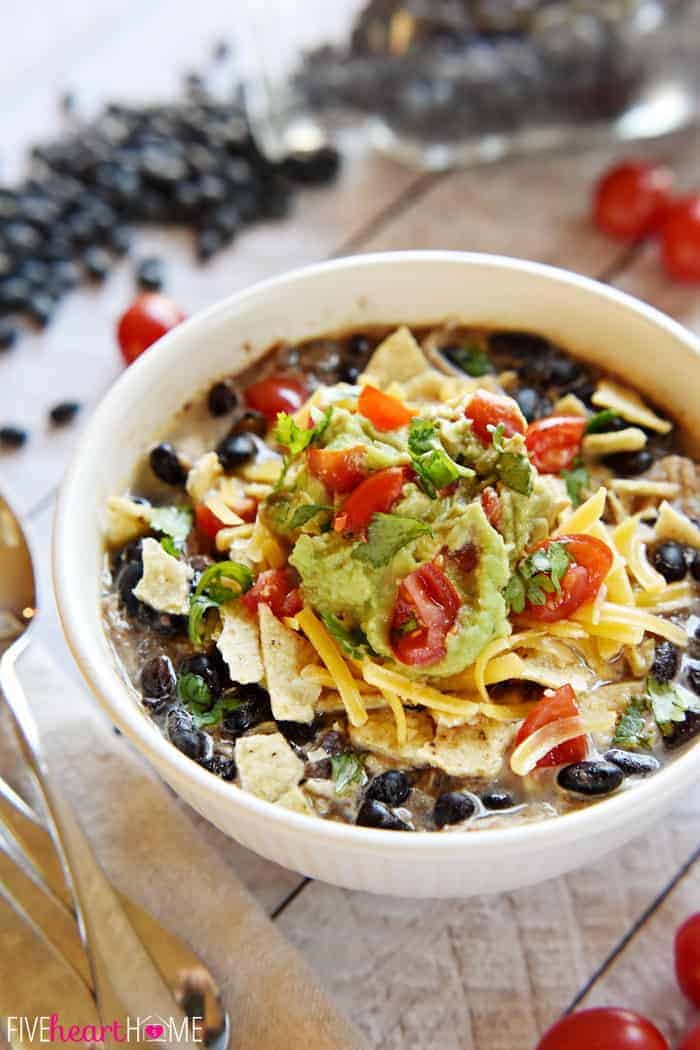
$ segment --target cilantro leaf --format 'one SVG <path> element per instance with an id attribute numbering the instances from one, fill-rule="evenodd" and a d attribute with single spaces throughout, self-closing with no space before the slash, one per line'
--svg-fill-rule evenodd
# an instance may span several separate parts
<path id="1" fill-rule="evenodd" d="M 290 523 L 290 528 L 294 529 L 301 528 L 321 512 L 333 512 L 333 506 L 310 503 L 302 505 L 297 508 L 292 516 Z"/>
<path id="2" fill-rule="evenodd" d="M 230 561 L 222 561 L 209 566 L 202 574 L 190 599 L 188 618 L 188 636 L 193 645 L 200 647 L 204 640 L 204 623 L 207 612 L 211 609 L 237 599 L 253 585 L 253 575 L 249 568 L 241 563 Z M 227 586 L 222 580 L 231 580 L 236 587 Z"/>
<path id="3" fill-rule="evenodd" d="M 611 409 L 605 409 L 596 413 L 588 419 L 584 433 L 589 434 L 608 432 L 618 419 L 618 415 Z"/>
<path id="4" fill-rule="evenodd" d="M 487 429 L 491 434 L 493 448 L 500 453 L 505 452 L 504 437 L 505 439 L 505 424 L 501 422 L 496 425 L 492 424 L 487 424 Z"/>
<path id="5" fill-rule="evenodd" d="M 432 533 L 430 526 L 417 519 L 393 514 L 375 513 L 372 518 L 368 527 L 366 541 L 360 541 L 351 552 L 353 559 L 377 568 L 387 565 L 398 552 L 409 543 L 423 535 Z"/>
<path id="6" fill-rule="evenodd" d="M 557 541 L 553 541 L 546 546 L 536 550 L 519 564 L 504 591 L 504 597 L 511 611 L 521 613 L 527 604 L 535 606 L 546 605 L 547 595 L 561 592 L 561 582 L 572 560 L 565 545 Z"/>
<path id="7" fill-rule="evenodd" d="M 364 764 L 362 756 L 355 752 L 345 752 L 331 757 L 331 762 L 336 795 L 344 794 L 349 786 L 362 780 L 364 775 Z"/>
<path id="8" fill-rule="evenodd" d="M 445 347 L 442 352 L 447 358 L 452 363 L 462 371 L 473 377 L 480 377 L 494 371 L 491 362 L 485 351 L 480 347 L 472 345 L 462 346 Z"/>
<path id="9" fill-rule="evenodd" d="M 287 449 L 290 456 L 295 457 L 299 455 L 313 442 L 322 436 L 329 425 L 333 409 L 331 405 L 321 419 L 311 428 L 301 427 L 297 424 L 293 417 L 287 413 L 283 412 L 278 413 L 276 424 L 273 431 L 273 435 L 278 444 Z"/>
<path id="10" fill-rule="evenodd" d="M 571 470 L 561 470 L 561 476 L 565 482 L 568 495 L 574 507 L 580 506 L 581 501 L 581 490 L 587 486 L 590 480 L 588 471 L 581 463 L 574 463 Z"/>
<path id="11" fill-rule="evenodd" d="M 235 710 L 241 706 L 241 700 L 236 694 L 222 696 L 213 706 L 200 705 L 195 702 L 188 703 L 188 709 L 193 718 L 194 725 L 198 729 L 215 726 L 220 723 L 225 713 Z"/>
<path id="12" fill-rule="evenodd" d="M 654 718 L 664 737 L 672 732 L 672 723 L 684 721 L 688 712 L 700 713 L 700 699 L 679 683 L 663 683 L 651 675 L 647 680 L 646 687 Z"/>
<path id="13" fill-rule="evenodd" d="M 173 542 L 168 545 L 162 544 L 168 553 L 173 553 L 173 547 L 179 554 L 192 528 L 193 520 L 193 514 L 191 508 L 167 506 L 153 508 L 150 514 L 150 526 L 153 531 L 160 533 Z"/>
<path id="14" fill-rule="evenodd" d="M 172 537 L 168 536 L 165 536 L 160 539 L 160 545 L 167 553 L 178 559 L 182 549 L 178 547 Z"/>
<path id="15" fill-rule="evenodd" d="M 359 627 L 347 628 L 337 617 L 330 613 L 320 613 L 322 621 L 328 632 L 348 655 L 357 658 L 373 653 L 366 636 Z"/>
<path id="16" fill-rule="evenodd" d="M 527 496 L 531 495 L 533 488 L 533 474 L 530 462 L 526 455 L 508 451 L 500 453 L 496 469 L 499 478 L 505 486 L 519 494 Z"/>
<path id="17" fill-rule="evenodd" d="M 653 736 L 649 729 L 645 716 L 649 710 L 649 701 L 644 697 L 632 697 L 617 723 L 611 745 L 630 750 L 650 750 L 653 742 Z"/>
<path id="18" fill-rule="evenodd" d="M 211 705 L 211 694 L 206 682 L 202 676 L 192 673 L 186 673 L 179 676 L 177 682 L 177 696 L 185 705 L 192 703 L 202 706 Z"/>
<path id="19" fill-rule="evenodd" d="M 516 572 L 511 577 L 504 591 L 504 598 L 510 610 L 516 613 L 523 613 L 527 598 L 527 592 L 524 579 L 520 574 Z"/>
<path id="20" fill-rule="evenodd" d="M 414 468 L 427 495 L 432 499 L 437 498 L 437 491 L 450 485 L 462 477 L 473 477 L 473 471 L 458 464 L 450 457 L 440 441 L 437 424 L 429 420 L 414 417 L 409 428 L 408 446 Z"/>

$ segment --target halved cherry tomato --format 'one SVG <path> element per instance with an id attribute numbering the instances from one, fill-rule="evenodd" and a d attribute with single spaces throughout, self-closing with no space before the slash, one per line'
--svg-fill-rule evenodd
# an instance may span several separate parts
<path id="1" fill-rule="evenodd" d="M 303 608 L 303 601 L 301 592 L 298 586 L 298 578 L 292 569 L 288 567 L 284 568 L 266 570 L 259 575 L 253 586 L 241 599 L 242 603 L 254 614 L 260 604 L 267 604 L 276 617 L 293 616 Z"/>
<path id="2" fill-rule="evenodd" d="M 537 1045 L 536 1050 L 670 1050 L 664 1036 L 649 1020 L 630 1010 L 610 1007 L 599 1007 L 570 1014 L 562 1018 L 549 1028 Z"/>
<path id="3" fill-rule="evenodd" d="M 407 476 L 406 470 L 401 467 L 392 467 L 380 471 L 363 480 L 351 493 L 343 504 L 334 521 L 335 532 L 364 535 L 374 513 L 388 513 L 401 495 Z"/>
<path id="4" fill-rule="evenodd" d="M 611 236 L 624 240 L 638 240 L 657 230 L 662 223 L 668 207 L 674 179 L 673 173 L 665 166 L 634 162 L 625 162 L 616 165 L 603 175 L 596 186 L 594 198 L 594 220 L 599 229 Z"/>
<path id="5" fill-rule="evenodd" d="M 532 464 L 542 473 L 557 474 L 563 470 L 569 469 L 580 452 L 587 420 L 574 416 L 551 416 L 533 422 L 528 427 L 525 441 Z"/>
<path id="6" fill-rule="evenodd" d="M 263 414 L 270 422 L 274 422 L 279 412 L 295 413 L 309 397 L 309 392 L 304 382 L 295 376 L 283 374 L 274 374 L 252 384 L 244 391 L 244 397 L 248 407 Z"/>
<path id="7" fill-rule="evenodd" d="M 398 399 L 384 393 L 371 385 L 363 386 L 358 402 L 358 412 L 369 420 L 378 431 L 389 431 L 407 425 L 416 414 Z"/>
<path id="8" fill-rule="evenodd" d="M 500 498 L 495 488 L 488 486 L 481 492 L 481 504 L 485 515 L 490 524 L 498 531 L 502 524 L 503 510 Z"/>
<path id="9" fill-rule="evenodd" d="M 445 573 L 432 562 L 420 567 L 402 580 L 399 586 L 391 627 L 391 644 L 394 654 L 401 662 L 411 666 L 427 666 L 440 660 L 446 653 L 446 636 L 456 620 L 460 606 L 459 595 Z"/>
<path id="10" fill-rule="evenodd" d="M 690 1031 L 686 1035 L 683 1041 L 678 1048 L 678 1050 L 700 1050 L 700 1025 L 697 1025 Z"/>
<path id="11" fill-rule="evenodd" d="M 675 966 L 678 983 L 683 993 L 695 1006 L 700 1007 L 700 911 L 687 919 L 677 930 L 675 938 Z"/>
<path id="12" fill-rule="evenodd" d="M 160 338 L 185 319 L 185 315 L 172 299 L 160 293 L 145 293 L 138 295 L 118 321 L 117 336 L 122 355 L 127 365 L 131 363 Z"/>
<path id="13" fill-rule="evenodd" d="M 560 591 L 547 594 L 545 604 L 538 606 L 528 602 L 522 615 L 525 620 L 552 623 L 569 617 L 587 602 L 594 599 L 613 564 L 613 552 L 603 541 L 585 534 L 576 534 L 568 536 L 564 535 L 541 542 L 534 549 L 546 549 L 554 542 L 564 545 L 573 559 L 560 582 Z"/>
<path id="14" fill-rule="evenodd" d="M 671 207 L 661 230 L 661 246 L 662 260 L 667 273 L 675 280 L 686 282 L 700 282 L 700 194 L 696 194 L 679 201 Z"/>
<path id="15" fill-rule="evenodd" d="M 517 403 L 512 398 L 483 390 L 477 390 L 466 405 L 465 412 L 466 417 L 472 421 L 472 431 L 485 445 L 490 445 L 492 441 L 492 432 L 487 428 L 503 424 L 505 437 L 509 437 L 526 432 L 526 422 Z"/>
<path id="16" fill-rule="evenodd" d="M 224 523 L 204 504 L 198 504 L 195 508 L 195 522 L 197 531 L 205 542 L 210 546 L 214 544 L 218 531 L 224 527 Z"/>
<path id="17" fill-rule="evenodd" d="M 311 446 L 308 452 L 308 464 L 311 474 L 320 480 L 329 491 L 335 493 L 347 493 L 356 487 L 366 476 L 365 462 L 366 450 L 363 446 L 356 446 L 345 449 L 321 449 Z"/>
<path id="18" fill-rule="evenodd" d="M 545 695 L 522 724 L 517 734 L 515 743 L 516 747 L 539 729 L 561 719 L 578 716 L 579 712 L 574 691 L 569 684 L 563 686 L 551 695 Z M 586 758 L 587 752 L 586 738 L 582 736 L 565 742 L 552 749 L 537 762 L 536 768 L 561 765 L 581 761 Z"/>

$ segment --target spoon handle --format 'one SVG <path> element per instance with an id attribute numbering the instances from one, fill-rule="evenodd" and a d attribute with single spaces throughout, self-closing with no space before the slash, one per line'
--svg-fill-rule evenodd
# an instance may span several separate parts
<path id="1" fill-rule="evenodd" d="M 50 829 L 72 890 L 81 934 L 90 962 L 97 1005 L 103 1024 L 121 1023 L 122 1029 L 154 1014 L 168 1023 L 171 1018 L 178 1031 L 182 1028 L 185 1016 L 176 1003 L 128 919 L 115 892 L 95 858 L 91 848 L 69 804 L 52 782 L 41 748 L 37 725 L 16 672 L 16 660 L 24 645 L 20 642 L 9 648 L 0 660 L 0 685 L 14 720 L 22 750 L 37 779 L 49 817 Z M 196 1043 L 184 1039 L 176 1043 L 179 1048 L 196 1047 Z M 152 1047 L 146 1040 L 130 1039 L 133 1046 Z M 121 1040 L 109 1038 L 107 1045 L 116 1047 Z"/>

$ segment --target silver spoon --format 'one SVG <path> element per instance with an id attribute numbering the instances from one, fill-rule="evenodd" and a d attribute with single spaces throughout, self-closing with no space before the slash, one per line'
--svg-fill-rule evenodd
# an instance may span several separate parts
<path id="1" fill-rule="evenodd" d="M 80 932 L 89 960 L 95 997 L 100 1016 L 106 1025 L 119 1021 L 125 1027 L 131 1019 L 155 1015 L 172 1020 L 179 1030 L 186 1018 L 128 918 L 117 895 L 97 861 L 72 809 L 53 782 L 42 752 L 37 726 L 16 672 L 17 659 L 29 642 L 29 631 L 37 613 L 36 587 L 30 551 L 20 523 L 5 500 L 0 497 L 0 686 L 14 720 L 21 749 L 38 782 L 49 820 L 49 828 L 72 891 Z M 198 1045 L 188 1038 L 177 1044 L 180 1050 Z M 115 1047 L 119 1044 L 110 1034 L 106 1045 Z M 135 1045 L 147 1048 L 148 1042 L 135 1040 Z"/>

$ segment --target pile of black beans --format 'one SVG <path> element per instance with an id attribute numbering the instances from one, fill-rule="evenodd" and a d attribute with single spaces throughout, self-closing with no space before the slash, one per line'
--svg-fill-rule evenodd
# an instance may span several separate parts
<path id="1" fill-rule="evenodd" d="M 326 183 L 337 174 L 340 159 L 334 147 L 326 146 L 273 163 L 262 154 L 253 136 L 239 88 L 225 101 L 209 96 L 200 77 L 189 77 L 183 100 L 144 107 L 109 104 L 94 121 L 83 123 L 73 118 L 65 136 L 31 148 L 28 177 L 18 186 L 0 186 L 0 352 L 16 344 L 20 317 L 42 327 L 50 324 L 59 301 L 82 281 L 103 281 L 117 258 L 129 252 L 132 226 L 145 223 L 170 224 L 189 228 L 194 234 L 197 256 L 204 261 L 229 244 L 244 225 L 264 218 L 281 218 L 287 214 L 295 186 Z"/>

